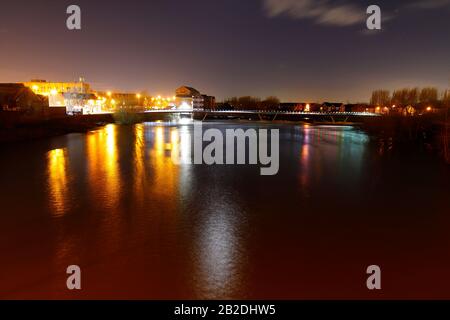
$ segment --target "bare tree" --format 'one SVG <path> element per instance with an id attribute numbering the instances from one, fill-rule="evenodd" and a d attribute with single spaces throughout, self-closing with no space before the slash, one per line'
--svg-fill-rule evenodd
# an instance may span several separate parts
<path id="1" fill-rule="evenodd" d="M 226 101 L 223 102 L 227 103 L 237 110 L 247 110 L 256 109 L 260 108 L 261 103 L 261 99 L 256 97 L 248 96 L 239 97 L 239 98 L 235 97 L 224 100 Z"/>
<path id="2" fill-rule="evenodd" d="M 419 98 L 419 89 L 417 88 L 408 89 L 408 90 L 406 94 L 406 100 L 407 104 L 413 106 L 417 105 Z"/>
<path id="3" fill-rule="evenodd" d="M 423 104 L 436 104 L 438 100 L 438 92 L 437 88 L 433 87 L 425 87 L 427 88 L 423 88 L 420 93 L 420 102 Z"/>
<path id="4" fill-rule="evenodd" d="M 371 105 L 380 106 L 386 106 L 390 104 L 391 99 L 390 95 L 390 91 L 386 90 L 376 90 L 374 91 L 373 91 L 371 99 Z"/>
<path id="5" fill-rule="evenodd" d="M 270 96 L 268 97 L 260 103 L 260 109 L 265 110 L 274 109 L 278 109 L 280 105 L 280 100 L 276 97 L 274 96 Z"/>
<path id="6" fill-rule="evenodd" d="M 446 90 L 443 94 L 442 101 L 444 107 L 450 108 L 450 90 Z"/>
<path id="7" fill-rule="evenodd" d="M 391 103 L 395 105 L 403 106 L 407 106 L 408 105 L 408 101 L 409 89 L 405 88 L 404 89 L 396 90 L 393 93 Z"/>

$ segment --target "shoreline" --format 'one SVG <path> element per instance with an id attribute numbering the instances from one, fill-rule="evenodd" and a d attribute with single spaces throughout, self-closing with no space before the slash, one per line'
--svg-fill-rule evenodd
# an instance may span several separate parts
<path id="1" fill-rule="evenodd" d="M 37 121 L 17 123 L 13 125 L 6 126 L 0 126 L 0 144 L 30 141 L 60 136 L 72 133 L 85 133 L 108 124 L 123 124 L 123 125 L 163 120 L 173 119 L 172 115 L 157 115 L 142 113 L 120 113 L 116 114 L 107 114 L 91 115 L 69 116 Z M 313 122 L 294 120 L 267 120 L 263 119 L 256 122 L 273 123 L 280 123 L 306 125 L 322 125 L 349 126 L 360 127 L 361 123 L 321 122 Z M 225 121 L 240 121 L 253 124 L 256 120 L 234 118 L 232 119 L 219 119 Z M 208 119 L 213 121 L 218 119 Z"/>
<path id="2" fill-rule="evenodd" d="M 49 138 L 74 133 L 84 133 L 109 123 L 113 123 L 114 121 L 112 115 L 102 115 L 100 116 L 94 116 L 90 117 L 84 116 L 67 117 L 57 118 L 18 124 L 14 126 L 6 128 L 0 128 L 0 144 L 5 144 L 19 142 L 23 142 Z"/>
<path id="3" fill-rule="evenodd" d="M 234 118 L 220 119 L 222 121 L 237 121 L 245 123 L 262 122 L 276 124 L 290 124 L 297 125 L 353 127 L 367 133 L 370 138 L 387 141 L 396 145 L 413 149 L 417 147 L 426 146 L 439 153 L 445 153 L 446 148 L 442 138 L 445 128 L 438 118 L 428 117 L 396 117 L 393 116 L 373 119 L 363 122 L 322 122 L 281 119 L 273 120 L 264 119 L 258 120 Z M 127 125 L 146 122 L 174 120 L 173 116 L 165 114 L 132 113 L 122 112 L 124 113 L 91 115 L 68 116 L 31 122 L 24 122 L 8 127 L 0 126 L 0 145 L 46 139 L 73 133 L 85 133 L 112 123 Z M 197 118 L 194 115 L 194 120 L 202 120 Z M 218 119 L 208 119 L 213 121 Z"/>

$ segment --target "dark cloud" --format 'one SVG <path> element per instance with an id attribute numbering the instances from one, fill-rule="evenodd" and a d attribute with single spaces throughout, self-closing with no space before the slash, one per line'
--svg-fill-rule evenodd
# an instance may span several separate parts
<path id="1" fill-rule="evenodd" d="M 367 17 L 366 11 L 367 7 L 361 6 L 361 2 L 351 1 L 313 0 L 263 0 L 265 11 L 269 17 L 274 17 L 284 15 L 297 19 L 309 19 L 319 24 L 334 26 L 349 26 L 363 23 Z M 399 6 L 404 8 L 423 9 L 436 9 L 446 7 L 450 7 L 450 0 L 417 0 Z M 395 17 L 392 13 L 383 11 L 383 21 L 391 20 Z"/>
<path id="2" fill-rule="evenodd" d="M 347 26 L 360 23 L 365 20 L 366 11 L 365 8 L 349 3 L 338 3 L 327 0 L 264 0 L 264 4 L 267 14 L 272 17 L 284 14 L 299 19 L 310 19 L 320 24 L 340 26 Z"/>
<path id="3" fill-rule="evenodd" d="M 440 8 L 448 6 L 450 6 L 450 0 L 421 0 L 419 1 L 413 2 L 411 6 L 414 7 L 424 9 L 433 9 Z"/>

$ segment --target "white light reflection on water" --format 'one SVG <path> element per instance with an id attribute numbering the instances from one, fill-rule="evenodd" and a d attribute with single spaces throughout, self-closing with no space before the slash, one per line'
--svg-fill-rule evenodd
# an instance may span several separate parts
<path id="1" fill-rule="evenodd" d="M 202 215 L 203 221 L 200 222 L 200 234 L 197 240 L 196 247 L 197 256 L 195 260 L 199 263 L 195 268 L 196 271 L 194 280 L 198 296 L 205 299 L 227 299 L 240 295 L 237 291 L 242 289 L 244 269 L 246 265 L 245 242 L 243 234 L 243 229 L 246 224 L 242 210 L 238 207 L 234 196 L 229 193 L 220 194 L 212 192 L 206 201 L 210 208 L 205 211 Z"/>

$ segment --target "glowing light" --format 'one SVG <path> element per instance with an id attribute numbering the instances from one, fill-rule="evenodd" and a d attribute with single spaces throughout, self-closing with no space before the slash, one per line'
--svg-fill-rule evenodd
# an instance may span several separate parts
<path id="1" fill-rule="evenodd" d="M 49 179 L 48 183 L 50 190 L 50 198 L 54 213 L 52 213 L 56 216 L 63 216 L 66 211 L 67 204 L 68 200 L 68 190 L 67 167 L 67 155 L 65 149 L 54 149 L 49 152 L 47 156 L 48 160 L 48 177 Z"/>
<path id="2" fill-rule="evenodd" d="M 141 94 L 137 93 L 139 94 L 136 94 L 136 96 L 139 100 L 141 98 Z"/>
<path id="3" fill-rule="evenodd" d="M 32 88 L 33 91 L 37 92 L 39 89 L 40 88 L 36 85 L 33 85 Z"/>
<path id="4" fill-rule="evenodd" d="M 58 93 L 57 90 L 53 89 L 50 91 L 51 96 L 52 95 L 56 95 Z"/>
<path id="5" fill-rule="evenodd" d="M 116 102 L 114 99 L 111 99 L 111 103 L 114 105 Z"/>
<path id="6" fill-rule="evenodd" d="M 426 110 L 428 111 L 428 112 L 432 110 L 433 109 L 429 106 L 429 108 L 428 106 Z"/>
<path id="7" fill-rule="evenodd" d="M 305 112 L 310 112 L 310 104 L 307 104 L 305 108 Z"/>
<path id="8" fill-rule="evenodd" d="M 188 103 L 189 102 L 183 101 L 180 106 L 179 109 L 182 110 L 190 110 L 194 109 L 191 107 L 193 106 Z"/>
<path id="9" fill-rule="evenodd" d="M 112 92 L 108 91 L 107 94 L 110 98 L 112 96 Z"/>

